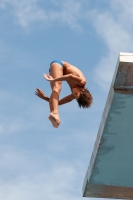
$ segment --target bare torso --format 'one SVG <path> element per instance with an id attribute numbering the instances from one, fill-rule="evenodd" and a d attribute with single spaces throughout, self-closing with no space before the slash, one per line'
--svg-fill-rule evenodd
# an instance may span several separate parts
<path id="1" fill-rule="evenodd" d="M 82 78 L 82 80 L 84 80 L 86 82 L 85 76 L 83 74 L 78 68 L 66 62 L 62 61 L 63 65 L 64 65 L 63 70 L 63 75 L 72 74 L 78 77 Z M 71 80 L 70 80 L 66 82 L 69 84 L 69 85 L 72 91 L 73 88 L 79 87 L 81 86 Z"/>

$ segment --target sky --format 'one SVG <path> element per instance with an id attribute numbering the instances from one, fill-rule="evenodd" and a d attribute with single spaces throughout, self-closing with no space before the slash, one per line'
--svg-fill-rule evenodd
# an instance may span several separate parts
<path id="1" fill-rule="evenodd" d="M 82 188 L 85 175 L 89 164 L 101 119 L 118 56 L 120 52 L 133 52 L 133 0 L 92 0 L 30 0 L 0 0 L 0 155 L 1 159 L 0 166 L 0 199 L 5 200 L 44 200 L 83 200 L 82 193 Z M 50 62 L 55 59 L 66 61 L 76 66 L 84 73 L 87 80 L 87 86 L 91 93 L 94 99 L 91 108 L 87 109 L 80 109 L 76 101 L 70 103 L 59 107 L 59 111 L 61 120 L 61 124 L 58 129 L 53 128 L 48 118 L 49 114 L 49 104 L 35 96 L 35 89 L 40 88 L 45 92 L 46 96 L 50 96 L 51 92 L 49 84 L 42 76 L 43 73 L 48 73 Z M 61 98 L 71 93 L 67 84 L 63 81 L 62 91 L 60 97 Z"/>

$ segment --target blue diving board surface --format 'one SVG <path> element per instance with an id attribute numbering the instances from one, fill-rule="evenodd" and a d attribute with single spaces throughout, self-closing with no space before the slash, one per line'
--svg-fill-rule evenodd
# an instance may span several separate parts
<path id="1" fill-rule="evenodd" d="M 87 172 L 84 180 L 83 189 L 83 197 L 107 198 L 122 199 L 133 199 L 133 53 L 120 53 L 118 59 L 110 89 L 105 107 L 103 113 L 97 137 L 92 154 Z"/>

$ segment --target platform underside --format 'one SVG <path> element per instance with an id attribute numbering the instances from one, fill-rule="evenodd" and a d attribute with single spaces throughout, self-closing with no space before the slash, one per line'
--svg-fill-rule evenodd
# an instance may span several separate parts
<path id="1" fill-rule="evenodd" d="M 105 185 L 87 184 L 86 189 L 84 195 L 84 197 L 91 197 L 104 198 L 123 199 L 127 199 L 128 196 L 128 199 L 133 199 L 133 188 L 131 187 L 127 187 L 111 186 Z"/>
<path id="2" fill-rule="evenodd" d="M 91 158 L 90 162 L 89 167 L 86 174 L 83 186 L 83 197 L 107 198 L 122 199 L 133 199 L 133 54 L 129 53 L 120 53 L 117 63 L 112 82 L 103 114 L 99 128 L 93 152 Z"/>

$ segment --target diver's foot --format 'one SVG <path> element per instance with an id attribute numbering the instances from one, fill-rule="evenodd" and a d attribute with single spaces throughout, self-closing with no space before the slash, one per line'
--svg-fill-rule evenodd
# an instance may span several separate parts
<path id="1" fill-rule="evenodd" d="M 58 128 L 58 127 L 60 124 L 60 122 L 58 114 L 56 114 L 50 113 L 49 119 L 54 127 L 57 128 Z"/>

